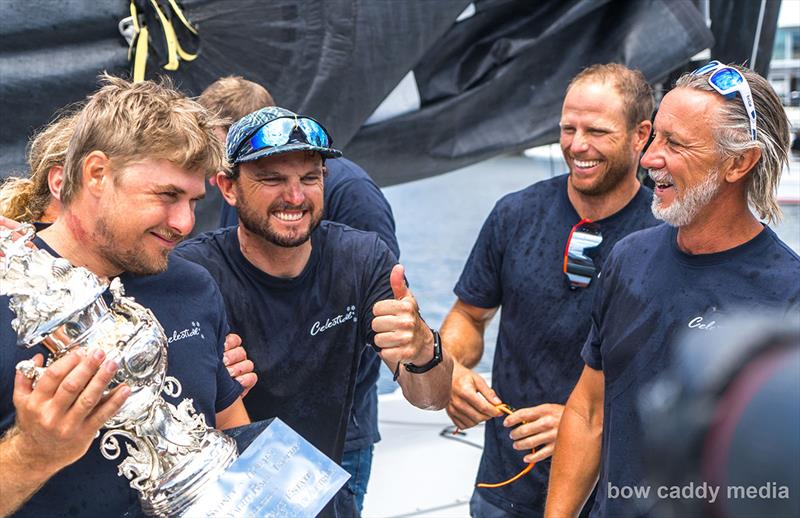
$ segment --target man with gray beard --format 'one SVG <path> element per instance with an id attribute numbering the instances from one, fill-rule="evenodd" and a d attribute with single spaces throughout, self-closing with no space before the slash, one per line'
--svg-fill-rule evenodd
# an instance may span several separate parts
<path id="1" fill-rule="evenodd" d="M 567 403 L 560 425 L 552 468 L 545 516 L 576 516 L 601 475 L 591 516 L 640 516 L 649 514 L 648 502 L 660 495 L 643 480 L 641 430 L 637 407 L 639 390 L 663 370 L 669 361 L 672 338 L 677 332 L 714 333 L 720 315 L 734 308 L 769 308 L 800 322 L 797 306 L 800 299 L 800 259 L 752 211 L 765 221 L 777 221 L 781 214 L 774 195 L 789 149 L 789 125 L 779 99 L 767 81 L 754 72 L 714 61 L 690 74 L 685 74 L 663 99 L 655 123 L 655 138 L 641 162 L 656 182 L 652 212 L 667 223 L 629 235 L 615 246 L 605 263 L 592 315 L 593 324 L 582 353 L 586 366 Z"/>

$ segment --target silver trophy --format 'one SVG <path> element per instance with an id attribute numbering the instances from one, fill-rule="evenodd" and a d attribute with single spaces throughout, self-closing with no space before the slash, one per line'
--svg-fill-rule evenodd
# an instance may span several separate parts
<path id="1" fill-rule="evenodd" d="M 203 415 L 194 410 L 191 399 L 184 399 L 177 407 L 164 401 L 161 392 L 177 398 L 183 389 L 177 379 L 167 376 L 167 339 L 162 327 L 151 311 L 125 296 L 121 282 L 116 277 L 109 285 L 91 272 L 29 245 L 35 233 L 32 226 L 24 225 L 12 231 L 0 228 L 0 294 L 10 296 L 10 306 L 17 316 L 11 323 L 17 333 L 19 346 L 30 347 L 42 343 L 52 354 L 47 361 L 48 365 L 76 348 L 102 349 L 109 360 L 117 361 L 119 368 L 108 390 L 126 382 L 132 393 L 118 413 L 106 422 L 100 443 L 102 454 L 111 461 L 121 456 L 120 437 L 128 439 L 127 456 L 118 466 L 119 474 L 128 477 L 131 487 L 139 491 L 143 512 L 155 516 L 181 516 L 190 508 L 238 456 L 235 442 L 224 434 L 207 426 Z M 36 367 L 31 360 L 17 364 L 17 369 L 36 382 L 46 368 Z M 102 295 L 108 288 L 114 300 L 108 305 Z"/>

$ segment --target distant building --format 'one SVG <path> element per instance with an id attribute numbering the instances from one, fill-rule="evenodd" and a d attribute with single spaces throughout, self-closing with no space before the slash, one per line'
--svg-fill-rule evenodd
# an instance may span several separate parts
<path id="1" fill-rule="evenodd" d="M 776 32 L 769 75 L 769 80 L 782 100 L 785 106 L 800 106 L 800 25 L 778 27 Z"/>

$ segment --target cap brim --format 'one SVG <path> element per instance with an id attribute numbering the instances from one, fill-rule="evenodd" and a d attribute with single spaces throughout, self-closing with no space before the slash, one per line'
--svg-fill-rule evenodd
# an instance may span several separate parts
<path id="1" fill-rule="evenodd" d="M 335 149 L 315 146 L 305 143 L 296 142 L 280 146 L 262 149 L 239 158 L 234 162 L 235 164 L 252 161 L 265 157 L 296 151 L 315 151 L 325 158 L 338 158 L 342 156 L 342 152 Z"/>

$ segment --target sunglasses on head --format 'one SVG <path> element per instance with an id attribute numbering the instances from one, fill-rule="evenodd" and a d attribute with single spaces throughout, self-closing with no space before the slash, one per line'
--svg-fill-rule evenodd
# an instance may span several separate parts
<path id="1" fill-rule="evenodd" d="M 596 272 L 594 261 L 585 252 L 594 249 L 602 243 L 603 238 L 598 226 L 589 219 L 581 219 L 571 230 L 567 242 L 564 255 L 563 270 L 567 277 L 570 285 L 570 289 L 585 288 L 590 284 Z"/>
<path id="2" fill-rule="evenodd" d="M 327 148 L 332 147 L 332 139 L 327 131 L 320 123 L 308 117 L 280 117 L 269 122 L 260 127 L 254 134 L 244 140 L 234 155 L 239 158 L 264 149 L 282 146 L 294 142 L 305 143 L 316 147 Z"/>
<path id="3" fill-rule="evenodd" d="M 701 75 L 710 74 L 708 78 L 708 82 L 711 87 L 721 95 L 729 99 L 733 97 L 738 93 L 741 98 L 749 119 L 751 136 L 754 141 L 757 137 L 756 126 L 757 118 L 755 106 L 750 87 L 743 74 L 738 70 L 734 68 L 723 64 L 718 61 L 714 60 L 695 70 L 692 75 Z"/>

